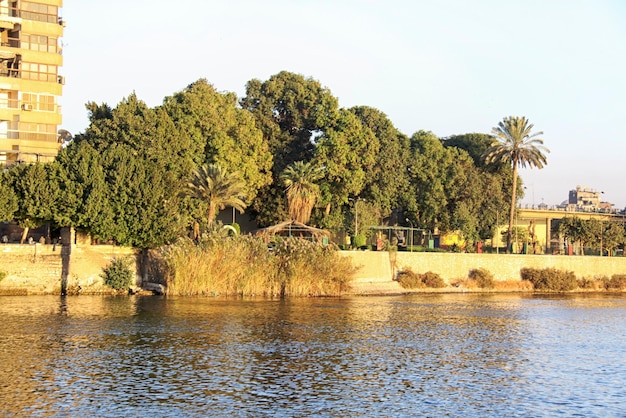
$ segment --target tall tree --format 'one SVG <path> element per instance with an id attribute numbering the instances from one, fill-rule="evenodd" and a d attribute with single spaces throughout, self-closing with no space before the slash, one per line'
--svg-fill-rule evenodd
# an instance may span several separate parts
<path id="1" fill-rule="evenodd" d="M 188 208 L 183 205 L 179 196 L 194 165 L 193 148 L 186 132 L 178 130 L 168 114 L 161 108 L 151 109 L 133 93 L 112 109 L 107 105 L 88 104 L 90 124 L 85 133 L 75 137 L 74 143 L 87 142 L 99 153 L 104 173 L 108 197 L 106 201 L 112 214 L 110 222 L 100 225 L 102 238 L 112 238 L 119 243 L 144 249 L 157 247 L 178 237 L 191 220 L 188 216 Z"/>
<path id="2" fill-rule="evenodd" d="M 315 166 L 324 168 L 324 176 L 319 184 L 323 190 L 323 199 L 322 203 L 326 208 L 324 215 L 329 215 L 332 207 L 337 208 L 348 202 L 349 196 L 359 196 L 367 183 L 367 178 L 374 166 L 380 150 L 378 139 L 368 127 L 363 125 L 359 119 L 351 112 L 344 109 L 339 109 L 336 120 L 316 141 L 315 156 L 312 161 Z"/>
<path id="3" fill-rule="evenodd" d="M 8 221 L 12 220 L 15 213 L 18 209 L 18 200 L 16 195 L 13 189 L 9 183 L 8 174 L 4 171 L 0 171 L 0 221 Z"/>
<path id="4" fill-rule="evenodd" d="M 416 207 L 414 213 L 418 225 L 422 228 L 432 229 L 439 228 L 443 230 L 449 230 L 451 217 L 446 210 L 449 202 L 446 190 L 447 173 L 453 162 L 451 153 L 444 148 L 438 137 L 431 132 L 419 131 L 411 135 L 411 165 L 407 168 L 411 178 L 411 185 L 416 201 Z"/>
<path id="5" fill-rule="evenodd" d="M 72 142 L 66 147 L 62 149 L 54 162 L 56 179 L 59 186 L 59 198 L 53 214 L 55 223 L 60 226 L 80 228 L 89 231 L 94 238 L 109 239 L 103 232 L 107 229 L 106 225 L 112 223 L 112 214 L 111 207 L 108 202 L 107 189 L 104 171 L 101 160 L 101 154 L 85 141 Z"/>
<path id="6" fill-rule="evenodd" d="M 600 248 L 601 252 L 606 248 L 608 255 L 612 255 L 619 246 L 624 244 L 626 239 L 625 234 L 624 225 L 619 223 L 612 222 L 604 223 L 603 221 L 600 239 Z"/>
<path id="7" fill-rule="evenodd" d="M 209 164 L 199 167 L 193 171 L 191 180 L 188 184 L 186 193 L 191 197 L 206 202 L 208 207 L 207 212 L 207 223 L 210 228 L 213 224 L 219 211 L 228 206 L 235 208 L 241 213 L 245 209 L 246 204 L 241 198 L 245 190 L 245 184 L 240 178 L 237 172 L 230 173 L 217 164 Z"/>
<path id="8" fill-rule="evenodd" d="M 363 190 L 360 195 L 364 199 L 373 204 L 377 205 L 381 213 L 388 214 L 392 209 L 402 207 L 411 209 L 415 206 L 413 194 L 409 192 L 409 173 L 408 168 L 411 164 L 410 149 L 410 143 L 409 138 L 398 130 L 384 113 L 375 108 L 364 106 L 359 106 L 348 109 L 359 118 L 362 124 L 370 129 L 377 139 L 379 149 L 375 154 L 375 161 L 373 166 L 367 168 L 366 182 Z"/>
<path id="9" fill-rule="evenodd" d="M 478 238 L 483 239 L 493 238 L 497 231 L 500 222 L 504 222 L 509 204 L 509 198 L 512 181 L 512 168 L 509 162 L 485 165 L 483 154 L 493 145 L 494 140 L 492 135 L 477 133 L 454 135 L 443 139 L 444 146 L 448 148 L 457 148 L 466 151 L 472 159 L 479 174 L 469 184 L 471 188 L 477 192 L 473 193 L 479 213 L 477 218 Z M 521 191 L 521 184 L 516 190 Z"/>
<path id="10" fill-rule="evenodd" d="M 180 204 L 178 194 L 182 189 L 169 171 L 165 169 L 160 161 L 151 161 L 134 154 L 138 152 L 125 144 L 112 144 L 101 154 L 105 173 L 108 197 L 107 202 L 112 213 L 112 221 L 99 226 L 99 236 L 112 238 L 121 245 L 132 246 L 145 250 L 158 247 L 171 242 L 183 234 L 190 222 L 186 215 L 186 208 Z"/>
<path id="11" fill-rule="evenodd" d="M 533 125 L 524 117 L 516 117 L 510 116 L 505 118 L 492 130 L 496 143 L 485 151 L 484 160 L 486 164 L 508 162 L 513 170 L 513 176 L 509 217 L 509 226 L 507 236 L 507 254 L 510 249 L 517 197 L 518 169 L 528 166 L 531 168 L 536 167 L 541 170 L 547 162 L 546 154 L 550 152 L 543 144 L 543 139 L 538 138 L 543 132 L 532 133 Z"/>
<path id="12" fill-rule="evenodd" d="M 283 194 L 276 188 L 280 183 L 280 175 L 286 167 L 297 161 L 311 161 L 315 153 L 316 141 L 337 121 L 338 101 L 327 88 L 323 87 L 317 80 L 283 70 L 264 81 L 253 79 L 246 84 L 246 96 L 239 101 L 242 107 L 254 115 L 257 125 L 262 131 L 273 157 L 273 186 L 266 186 L 261 189 L 258 197 L 250 205 L 257 222 L 261 227 L 284 219 Z"/>
<path id="13" fill-rule="evenodd" d="M 18 210 L 14 214 L 15 219 L 20 226 L 24 228 L 21 240 L 22 244 L 27 236 L 29 229 L 40 226 L 53 219 L 53 215 L 59 196 L 58 184 L 51 179 L 55 176 L 52 175 L 53 168 L 51 164 L 36 163 L 38 164 L 28 164 L 18 165 L 11 168 L 8 173 L 8 184 L 13 190 L 19 202 Z"/>
<path id="14" fill-rule="evenodd" d="M 309 220 L 316 200 L 320 194 L 320 189 L 316 182 L 323 177 L 323 170 L 310 163 L 306 163 L 301 161 L 297 161 L 285 169 L 281 175 L 281 179 L 286 187 L 286 193 L 288 202 L 289 212 L 291 219 L 301 223 L 306 224 Z"/>
<path id="15" fill-rule="evenodd" d="M 314 138 L 324 131 L 330 124 L 334 123 L 338 106 L 338 100 L 331 94 L 330 90 L 324 87 L 316 80 L 285 71 L 272 76 L 265 82 L 255 79 L 248 82 L 246 86 L 246 95 L 241 101 L 242 107 L 252 112 L 268 141 L 275 160 L 275 173 L 280 173 L 289 165 L 297 161 L 307 161 L 311 159 L 314 148 Z"/>

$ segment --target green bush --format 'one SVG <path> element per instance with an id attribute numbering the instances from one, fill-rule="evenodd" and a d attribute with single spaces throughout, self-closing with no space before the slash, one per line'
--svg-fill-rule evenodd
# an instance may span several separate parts
<path id="1" fill-rule="evenodd" d="M 134 275 L 134 273 L 131 267 L 131 261 L 129 258 L 115 257 L 111 261 L 103 270 L 101 277 L 103 277 L 105 285 L 109 286 L 116 290 L 120 290 L 131 286 Z"/>
<path id="2" fill-rule="evenodd" d="M 365 246 L 367 242 L 367 239 L 365 235 L 360 234 L 352 237 L 352 243 L 354 248 L 361 248 Z"/>
<path id="3" fill-rule="evenodd" d="M 0 271 L 0 281 L 4 279 L 7 275 L 7 272 L 3 271 Z"/>
<path id="4" fill-rule="evenodd" d="M 483 268 L 474 269 L 470 270 L 469 275 L 469 279 L 475 281 L 480 288 L 491 289 L 495 287 L 493 274 L 488 270 Z"/>
<path id="5" fill-rule="evenodd" d="M 576 289 L 578 285 L 576 278 L 573 272 L 569 271 L 564 271 L 553 268 L 538 269 L 530 268 L 521 268 L 520 273 L 522 280 L 527 280 L 531 282 L 535 290 L 550 291 L 555 291 L 559 292 L 570 291 Z"/>
<path id="6" fill-rule="evenodd" d="M 403 288 L 413 289 L 418 288 L 441 288 L 446 286 L 444 280 L 436 273 L 430 271 L 422 274 L 415 273 L 409 268 L 398 272 L 397 280 Z"/>

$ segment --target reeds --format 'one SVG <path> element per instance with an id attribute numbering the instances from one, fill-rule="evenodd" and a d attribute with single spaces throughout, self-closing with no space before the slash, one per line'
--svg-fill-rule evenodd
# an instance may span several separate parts
<path id="1" fill-rule="evenodd" d="M 277 238 L 272 249 L 261 239 L 250 236 L 233 236 L 213 235 L 207 237 L 198 243 L 188 239 L 183 239 L 163 250 L 162 256 L 166 265 L 167 293 L 171 295 L 240 296 L 325 296 L 338 295 L 346 290 L 355 270 L 348 259 L 338 256 L 336 246 L 319 244 L 296 238 Z"/>

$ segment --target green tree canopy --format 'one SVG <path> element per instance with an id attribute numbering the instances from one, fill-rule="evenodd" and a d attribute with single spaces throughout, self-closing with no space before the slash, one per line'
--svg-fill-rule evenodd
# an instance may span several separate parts
<path id="1" fill-rule="evenodd" d="M 59 189 L 59 198 L 53 214 L 54 220 L 57 225 L 84 229 L 89 231 L 95 238 L 109 238 L 102 235 L 107 225 L 112 222 L 112 215 L 111 208 L 108 202 L 108 191 L 100 154 L 86 141 L 71 142 L 66 148 L 62 149 L 53 164 L 56 169 L 54 173 Z"/>
<path id="2" fill-rule="evenodd" d="M 472 159 L 475 167 L 478 171 L 473 170 L 475 175 L 468 185 L 473 191 L 474 209 L 476 219 L 476 235 L 478 239 L 487 239 L 493 237 L 499 224 L 505 220 L 505 211 L 509 201 L 512 184 L 512 168 L 510 163 L 503 163 L 486 165 L 484 161 L 484 152 L 493 146 L 494 139 L 491 135 L 476 133 L 456 135 L 443 139 L 444 146 L 448 148 L 455 148 L 466 151 Z M 522 192 L 520 184 L 517 188 L 518 193 Z"/>
<path id="3" fill-rule="evenodd" d="M 329 215 L 331 207 L 338 208 L 348 202 L 349 196 L 359 196 L 367 182 L 367 177 L 373 168 L 380 150 L 378 139 L 369 128 L 363 125 L 359 119 L 351 112 L 341 108 L 337 114 L 337 120 L 318 138 L 315 150 L 314 165 L 324 168 L 324 178 L 320 183 L 324 192 L 323 203 L 326 208 L 325 214 Z"/>
<path id="4" fill-rule="evenodd" d="M 222 168 L 230 172 L 239 172 L 245 184 L 245 189 L 242 195 L 248 202 L 255 198 L 259 188 L 271 184 L 273 159 L 269 146 L 260 129 L 256 127 L 256 121 L 251 113 L 238 107 L 237 98 L 234 93 L 220 93 L 204 79 L 200 79 L 174 95 L 165 99 L 163 107 L 174 121 L 177 130 L 185 131 L 190 137 L 194 162 L 198 165 L 209 163 L 219 164 Z"/>
<path id="5" fill-rule="evenodd" d="M 359 106 L 348 109 L 360 119 L 361 123 L 372 131 L 378 142 L 378 150 L 375 154 L 375 163 L 367 169 L 365 184 L 360 196 L 367 201 L 376 205 L 380 212 L 389 213 L 393 208 L 405 207 L 410 209 L 415 207 L 414 197 L 409 192 L 410 182 L 408 169 L 411 165 L 411 151 L 409 138 L 397 129 L 384 113 L 375 108 L 364 106 Z"/>
<path id="6" fill-rule="evenodd" d="M 264 81 L 253 79 L 246 84 L 246 96 L 240 100 L 241 106 L 252 113 L 266 140 L 273 158 L 273 175 L 272 186 L 262 187 L 258 196 L 250 205 L 259 226 L 266 226 L 283 220 L 286 214 L 283 202 L 284 195 L 279 189 L 281 184 L 280 175 L 288 166 L 298 161 L 309 162 L 314 156 L 317 139 L 336 123 L 338 108 L 338 101 L 327 88 L 323 87 L 318 81 L 291 72 L 283 71 Z"/>
<path id="7" fill-rule="evenodd" d="M 450 215 L 446 211 L 448 204 L 448 197 L 446 193 L 446 172 L 452 163 L 451 153 L 447 152 L 438 137 L 431 132 L 419 131 L 411 136 L 412 156 L 412 163 L 408 168 L 411 179 L 411 187 L 416 200 L 415 218 L 419 227 L 430 229 L 439 228 L 446 230 L 450 228 Z"/>
<path id="8" fill-rule="evenodd" d="M 53 216 L 59 197 L 59 193 L 58 184 L 52 180 L 54 177 L 52 164 L 35 163 L 37 164 L 24 164 L 13 166 L 7 173 L 8 184 L 15 194 L 18 202 L 18 208 L 14 215 L 14 220 L 25 229 L 21 241 L 23 242 L 26 237 L 29 228 L 34 228 L 52 220 Z"/>
<path id="9" fill-rule="evenodd" d="M 151 109 L 133 93 L 112 109 L 105 104 L 99 106 L 93 103 L 86 105 L 90 112 L 90 124 L 85 133 L 75 137 L 74 143 L 87 142 L 99 153 L 105 178 L 111 220 L 99 225 L 98 235 L 111 238 L 123 245 L 135 246 L 143 249 L 157 247 L 180 236 L 186 224 L 190 223 L 187 207 L 178 196 L 184 188 L 186 179 L 194 165 L 194 157 L 189 135 L 178 130 L 168 114 L 161 108 Z"/>
<path id="10" fill-rule="evenodd" d="M 316 80 L 285 71 L 272 76 L 265 82 L 255 79 L 249 81 L 246 86 L 246 95 L 241 101 L 242 107 L 252 112 L 269 143 L 276 167 L 274 173 L 280 173 L 289 165 L 297 161 L 308 161 L 313 157 L 314 137 L 321 133 L 335 121 L 339 101 L 331 94 L 330 90 L 324 87 Z"/>

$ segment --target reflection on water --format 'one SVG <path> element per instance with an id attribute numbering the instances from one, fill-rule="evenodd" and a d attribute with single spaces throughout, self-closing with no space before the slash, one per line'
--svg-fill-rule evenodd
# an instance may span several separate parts
<path id="1" fill-rule="evenodd" d="M 513 295 L 459 295 L 455 294 L 327 299 L 263 300 L 224 300 L 192 298 L 130 297 L 0 297 L 0 359 L 3 371 L 0 375 L 0 414 L 12 416 L 212 416 L 229 414 L 235 416 L 443 416 L 622 416 L 626 414 L 626 364 L 624 360 L 626 301 L 623 295 L 595 295 L 544 297 Z"/>

